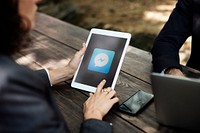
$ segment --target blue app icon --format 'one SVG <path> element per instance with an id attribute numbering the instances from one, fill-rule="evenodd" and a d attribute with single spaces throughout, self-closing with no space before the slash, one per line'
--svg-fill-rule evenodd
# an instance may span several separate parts
<path id="1" fill-rule="evenodd" d="M 115 53 L 114 51 L 102 49 L 96 48 L 94 50 L 88 66 L 88 70 L 94 71 L 107 74 L 109 71 L 114 57 Z"/>

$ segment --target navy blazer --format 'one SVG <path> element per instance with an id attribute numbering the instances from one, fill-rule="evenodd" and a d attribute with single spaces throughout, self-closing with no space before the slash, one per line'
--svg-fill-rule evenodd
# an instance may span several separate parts
<path id="1" fill-rule="evenodd" d="M 175 8 L 172 12 L 168 20 L 156 39 L 155 40 L 153 47 L 151 51 L 153 59 L 152 64 L 153 62 L 153 68 L 155 72 L 160 72 L 165 69 L 168 68 L 173 67 L 181 69 L 179 55 L 179 50 L 183 44 L 189 36 L 192 36 L 192 44 L 191 55 L 188 62 L 187 61 L 187 66 L 188 66 L 195 69 L 200 70 L 200 60 L 199 62 L 200 56 L 200 0 L 178 0 L 178 1 Z"/>
<path id="2" fill-rule="evenodd" d="M 61 114 L 58 110 L 52 96 L 49 79 L 47 74 L 45 70 L 33 71 L 23 66 L 19 65 L 11 58 L 7 56 L 0 54 L 0 132 L 3 133 L 51 133 L 49 132 L 56 133 L 68 133 L 69 130 Z M 91 119 L 83 122 L 81 129 L 81 132 L 86 133 L 108 133 L 112 132 L 112 127 L 109 123 L 99 120 Z"/>

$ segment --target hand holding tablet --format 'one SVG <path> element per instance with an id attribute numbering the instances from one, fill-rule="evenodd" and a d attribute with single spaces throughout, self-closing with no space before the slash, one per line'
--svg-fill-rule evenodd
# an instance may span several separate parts
<path id="1" fill-rule="evenodd" d="M 87 48 L 85 53 L 73 78 L 71 86 L 75 88 L 91 92 L 95 92 L 97 85 L 104 79 L 107 81 L 104 87 L 110 87 L 114 89 L 125 55 L 127 49 L 131 38 L 131 34 L 122 32 L 112 31 L 108 30 L 96 29 L 95 28 L 90 31 L 90 33 L 86 42 L 86 46 Z"/>

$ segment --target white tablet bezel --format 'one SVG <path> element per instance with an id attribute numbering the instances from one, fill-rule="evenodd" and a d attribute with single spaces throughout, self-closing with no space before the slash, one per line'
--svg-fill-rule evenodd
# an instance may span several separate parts
<path id="1" fill-rule="evenodd" d="M 118 66 L 116 70 L 116 71 L 111 87 L 113 90 L 115 86 L 117 81 L 120 70 L 126 53 L 129 43 L 130 43 L 131 35 L 130 33 L 120 32 L 116 31 L 106 30 L 101 29 L 93 28 L 90 32 L 87 39 L 86 43 L 86 47 L 87 47 L 93 33 L 94 34 L 105 35 L 107 36 L 123 38 L 127 39 L 121 56 Z M 80 83 L 76 82 L 75 80 L 76 78 L 84 56 L 83 56 L 80 63 L 78 68 L 73 78 L 71 85 L 74 89 L 75 88 L 83 90 L 90 92 L 94 92 L 96 91 L 96 87 Z"/>

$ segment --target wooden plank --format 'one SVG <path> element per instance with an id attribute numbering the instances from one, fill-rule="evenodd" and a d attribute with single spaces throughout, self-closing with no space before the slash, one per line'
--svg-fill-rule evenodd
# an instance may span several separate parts
<path id="1" fill-rule="evenodd" d="M 34 70 L 37 70 L 42 69 L 42 66 L 38 64 L 37 63 L 36 61 L 32 60 L 30 60 L 26 57 L 20 53 L 17 53 L 13 55 L 13 58 L 18 64 L 26 66 Z"/>
<path id="2" fill-rule="evenodd" d="M 38 12 L 38 16 L 35 31 L 39 32 L 39 33 L 47 35 L 47 36 L 56 40 L 64 44 L 77 50 L 81 49 L 82 43 L 83 42 L 85 42 L 87 38 L 89 32 L 88 31 L 76 26 L 67 23 L 52 17 L 46 15 Z M 124 62 L 124 63 L 121 70 L 145 81 L 150 83 L 150 79 L 149 77 L 151 70 L 151 55 L 147 52 L 141 50 L 137 48 L 129 46 Z M 145 73 L 146 74 L 141 74 L 141 73 Z"/>
<path id="3" fill-rule="evenodd" d="M 87 97 L 87 96 L 75 89 L 72 89 L 69 85 L 65 84 L 60 84 L 58 85 L 53 87 L 56 101 L 59 108 L 68 124 L 69 129 L 74 133 L 78 133 L 80 128 L 80 126 L 83 120 L 83 112 L 82 114 L 83 107 L 83 103 L 86 101 Z M 105 116 L 104 120 L 113 124 L 113 129 L 115 133 L 121 133 L 125 131 L 127 132 L 125 133 L 134 133 L 132 132 L 142 133 L 142 131 L 133 126 L 129 123 L 119 117 L 116 117 L 116 115 L 110 112 Z"/>
<path id="4" fill-rule="evenodd" d="M 78 133 L 83 118 L 82 113 L 83 106 L 82 105 L 85 101 L 87 99 L 87 95 L 84 95 L 87 93 L 82 93 L 75 89 L 73 89 L 68 85 L 64 83 L 62 83 L 58 85 L 53 87 L 53 90 L 57 104 L 58 108 L 59 108 L 68 124 L 71 131 L 75 133 L 77 132 Z M 64 49 L 68 51 L 73 51 L 67 47 L 66 46 L 62 47 L 62 44 L 57 43 L 50 39 L 48 41 L 47 39 L 42 37 L 40 40 L 35 41 L 34 45 L 32 45 L 32 47 L 24 49 L 22 53 L 24 54 L 18 54 L 14 55 L 15 59 L 24 59 L 19 62 L 19 63 L 23 64 L 24 61 L 28 61 L 32 63 L 28 64 L 24 64 L 26 65 L 33 68 L 33 69 L 37 68 L 41 65 L 43 67 L 48 67 L 46 63 L 50 61 L 52 63 L 52 59 L 58 60 L 58 59 L 70 56 L 66 51 L 66 55 L 60 54 L 56 54 L 55 56 L 55 53 L 59 52 L 59 49 L 55 50 L 54 51 L 53 46 L 60 46 L 60 49 Z M 119 117 L 116 117 L 116 115 L 112 113 L 109 113 L 105 118 L 106 121 L 113 123 L 113 127 L 115 132 L 117 133 L 121 133 L 122 131 L 126 130 L 127 133 L 138 132 L 138 133 L 143 132 Z M 48 48 L 44 46 L 44 43 L 48 45 L 49 43 Z M 51 64 L 54 68 L 54 65 L 58 65 L 59 64 Z M 31 54 L 33 56 L 27 56 Z M 50 45 L 50 44 L 54 44 L 55 45 Z M 51 56 L 54 55 L 53 57 Z"/>
<path id="5" fill-rule="evenodd" d="M 150 75 L 152 67 L 152 62 L 151 64 L 152 57 L 150 53 L 139 49 L 131 46 L 129 46 L 126 54 L 125 59 L 123 63 L 122 70 L 123 71 L 142 80 L 148 83 L 151 83 L 150 79 Z"/>
<path id="6" fill-rule="evenodd" d="M 120 99 L 120 103 L 127 99 L 128 98 L 138 90 L 143 90 L 143 91 L 152 93 L 151 87 L 152 86 L 136 78 L 125 73 L 121 72 L 116 86 L 116 90 L 118 95 Z M 127 120 L 134 125 L 143 130 L 146 132 L 153 131 L 157 131 L 157 128 L 158 124 L 156 121 L 155 114 L 155 110 L 153 102 L 151 102 L 151 104 L 146 107 L 143 111 L 138 114 L 134 116 L 127 115 L 116 110 L 115 112 L 121 117 Z M 144 128 L 145 127 L 147 128 Z"/>
<path id="7" fill-rule="evenodd" d="M 40 13 L 37 14 L 36 26 L 35 31 L 40 32 L 40 33 L 45 35 L 60 42 L 65 44 L 78 50 L 79 49 L 81 48 L 83 42 L 85 42 L 89 33 L 90 32 L 84 29 L 68 23 L 62 21 L 47 15 Z"/>
<path id="8" fill-rule="evenodd" d="M 35 40 L 33 45 L 30 47 L 23 50 L 22 50 L 21 54 L 25 57 L 32 62 L 33 62 L 33 60 L 39 64 L 37 65 L 39 65 L 46 68 L 54 68 L 63 66 L 67 64 L 73 56 L 75 53 L 77 51 L 60 43 L 56 41 L 46 37 L 42 35 L 38 35 L 36 39 L 34 36 L 35 33 L 33 31 L 32 35 L 34 39 Z"/>
<path id="9" fill-rule="evenodd" d="M 33 32 L 32 35 L 36 40 L 33 46 L 24 50 L 23 50 L 22 54 L 18 54 L 14 57 L 22 63 L 29 61 L 29 63 L 23 65 L 27 65 L 30 67 L 39 69 L 41 67 L 55 67 L 59 65 L 54 63 L 61 60 L 67 60 L 68 56 L 71 58 L 76 51 L 70 47 L 67 46 L 43 35 L 41 35 L 37 32 Z M 140 132 L 143 130 L 146 132 L 175 132 L 178 130 L 171 129 L 161 126 L 156 122 L 154 104 L 152 103 L 142 112 L 136 116 L 132 116 L 124 114 L 118 111 L 113 109 L 105 118 L 105 120 L 114 123 L 114 132 L 124 132 L 122 131 L 131 132 Z M 56 101 L 57 99 L 57 104 L 59 108 L 63 114 L 68 123 L 72 124 L 72 127 L 70 124 L 70 129 L 74 132 L 78 132 L 78 128 L 76 128 L 81 126 L 80 125 L 82 118 L 82 103 L 87 99 L 86 92 L 81 93 L 80 91 L 73 89 L 68 85 L 64 84 L 63 86 L 55 86 L 56 90 L 54 90 Z M 117 82 L 116 89 L 118 95 L 121 100 L 120 103 L 126 99 L 131 95 L 138 89 L 140 89 L 148 92 L 152 92 L 150 84 L 140 80 L 140 79 L 136 78 L 130 74 L 125 72 L 121 71 Z M 148 62 L 148 54 L 142 51 L 137 52 L 138 56 L 140 54 L 146 55 L 142 57 Z M 131 49 L 129 53 L 130 60 L 134 59 L 138 60 L 139 57 L 132 56 L 131 52 L 135 49 Z M 62 63 L 59 64 L 62 65 Z"/>
<path id="10" fill-rule="evenodd" d="M 33 69 L 40 69 L 43 67 L 50 68 L 54 68 L 59 67 L 68 63 L 70 59 L 81 46 L 82 42 L 85 41 L 89 32 L 81 28 L 61 21 L 46 15 L 42 14 L 38 14 L 37 26 L 36 30 L 31 33 L 34 39 L 34 45 L 24 50 L 20 53 L 16 54 L 14 57 L 18 63 L 25 65 Z M 115 88 L 120 99 L 120 103 L 126 99 L 139 89 L 152 93 L 151 85 L 149 76 L 151 71 L 151 57 L 150 53 L 143 51 L 133 47 L 129 47 L 127 51 L 126 57 Z M 118 133 L 124 132 L 128 133 L 137 132 L 146 132 L 150 133 L 161 132 L 187 132 L 187 131 L 179 129 L 168 128 L 164 126 L 159 125 L 156 120 L 154 103 L 151 103 L 148 107 L 138 114 L 134 116 L 127 115 L 118 111 L 116 108 L 112 108 L 112 110 L 106 115 L 105 120 L 113 123 L 114 132 Z M 53 87 L 53 90 L 57 104 L 62 113 L 64 117 L 67 121 L 70 129 L 73 132 L 79 132 L 80 125 L 82 120 L 82 105 L 87 98 L 87 92 L 82 91 L 70 88 L 70 83 L 62 83 L 58 85 Z"/>
<path id="11" fill-rule="evenodd" d="M 62 60 L 68 57 L 72 58 L 71 57 L 76 51 L 69 47 L 58 42 L 43 35 L 38 35 L 38 33 L 33 31 L 32 35 L 36 40 L 34 45 L 30 48 L 24 50 L 23 52 L 26 57 L 26 53 L 32 54 L 36 55 L 31 59 L 33 60 L 39 64 L 44 67 L 49 67 L 50 65 L 52 69 L 59 65 L 56 63 L 55 65 L 54 61 L 57 61 Z M 121 71 L 117 82 L 116 89 L 117 92 L 122 102 L 139 89 L 149 92 L 151 92 L 151 87 L 148 83 L 143 82 L 136 78 Z M 153 107 L 149 107 L 151 108 L 147 110 L 152 110 L 152 112 L 146 111 L 148 112 L 141 115 L 143 116 L 135 117 L 133 122 L 132 120 L 132 124 L 137 123 L 136 126 L 141 130 L 144 125 L 150 127 L 148 123 L 144 124 L 149 121 L 148 119 L 150 119 L 154 118 L 155 116 L 155 112 Z M 65 108 L 66 105 L 62 104 L 63 103 L 58 103 L 58 106 L 60 106 L 60 108 Z M 124 116 L 124 114 L 118 113 L 118 115 L 120 114 L 120 117 L 128 119 Z M 148 116 L 150 112 L 150 116 L 154 116 L 152 118 L 148 117 Z M 67 114 L 69 113 L 65 112 L 64 115 L 68 116 Z M 66 93 L 65 96 L 61 97 L 62 98 L 68 95 Z M 87 91 L 82 93 L 87 94 Z M 58 97 L 62 96 L 59 93 Z M 155 124 L 155 121 L 153 121 L 153 124 Z M 139 119 L 141 117 L 144 119 Z M 147 113 L 147 118 L 146 116 Z"/>
<path id="12" fill-rule="evenodd" d="M 163 126 L 158 123 L 156 119 L 155 108 L 154 102 L 151 102 L 148 106 L 144 108 L 141 112 L 134 116 L 129 115 L 119 112 L 121 111 L 115 110 L 112 112 L 131 123 L 133 125 L 137 127 L 145 132 L 150 133 L 156 133 L 160 132 L 165 133 L 171 132 L 169 133 L 180 133 L 178 132 L 185 133 L 189 132 L 183 129 L 179 129 L 170 127 L 170 128 Z M 127 99 L 128 98 L 138 90 L 141 90 L 152 93 L 151 85 L 150 84 L 143 81 L 123 72 L 121 72 L 119 76 L 115 90 L 117 91 L 117 94 L 120 99 L 120 103 Z"/>

